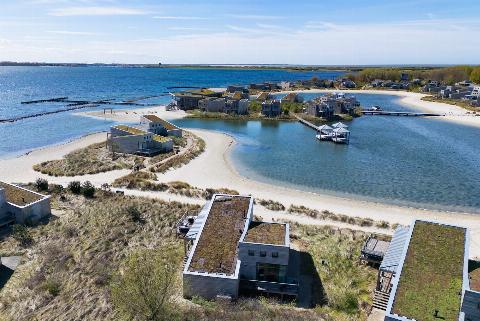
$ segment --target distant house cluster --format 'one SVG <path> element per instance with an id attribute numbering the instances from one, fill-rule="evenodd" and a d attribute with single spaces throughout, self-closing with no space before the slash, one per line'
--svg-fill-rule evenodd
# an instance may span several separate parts
<path id="1" fill-rule="evenodd" d="M 338 114 L 349 114 L 353 112 L 355 108 L 359 107 L 360 105 L 359 101 L 353 96 L 350 96 L 343 93 L 330 93 L 325 95 L 318 97 L 306 103 L 306 113 L 311 116 L 324 118 L 329 119 Z"/>
<path id="2" fill-rule="evenodd" d="M 217 112 L 238 114 L 240 115 L 248 113 L 249 97 L 248 90 L 240 86 L 228 86 L 226 93 L 204 89 L 180 92 L 175 94 L 175 100 L 178 108 L 182 110 L 188 110 L 199 109 L 206 112 Z"/>
<path id="3" fill-rule="evenodd" d="M 361 259 L 379 265 L 378 279 L 373 304 L 375 308 L 386 310 L 384 321 L 443 320 L 473 321 L 480 320 L 480 269 L 472 267 L 469 263 L 469 232 L 467 228 L 421 220 L 416 220 L 409 226 L 397 228 L 390 243 L 369 237 L 362 250 Z"/>
<path id="4" fill-rule="evenodd" d="M 298 283 L 292 276 L 293 271 L 290 267 L 291 260 L 290 251 L 289 224 L 284 223 L 270 223 L 253 220 L 253 198 L 249 196 L 215 194 L 212 199 L 195 218 L 189 218 L 178 227 L 184 235 L 187 260 L 183 270 L 183 295 L 188 298 L 199 296 L 209 299 L 222 298 L 236 299 L 241 291 L 259 292 L 263 294 L 273 293 L 296 297 L 298 290 Z"/>
<path id="5" fill-rule="evenodd" d="M 51 214 L 50 201 L 50 196 L 43 195 L 16 185 L 3 182 L 0 181 L 0 228 L 12 224 L 34 224 L 38 222 Z"/>
<path id="6" fill-rule="evenodd" d="M 142 115 L 140 121 L 140 125 L 133 126 L 127 125 L 115 125 L 110 128 L 110 132 L 107 136 L 107 146 L 112 152 L 116 152 L 149 156 L 169 152 L 173 150 L 173 140 L 169 136 L 182 137 L 182 130 L 171 123 L 160 118 L 155 115 Z"/>
<path id="7" fill-rule="evenodd" d="M 474 106 L 480 106 L 480 85 L 476 85 L 468 81 L 460 82 L 450 86 L 444 85 L 437 81 L 430 81 L 422 87 L 422 91 L 433 94 L 440 98 L 451 99 L 455 99 L 468 101 Z"/>

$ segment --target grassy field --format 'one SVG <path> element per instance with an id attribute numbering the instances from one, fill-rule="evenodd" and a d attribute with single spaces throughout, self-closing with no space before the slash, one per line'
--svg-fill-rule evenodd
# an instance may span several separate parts
<path id="1" fill-rule="evenodd" d="M 108 151 L 104 142 L 101 143 L 93 144 L 87 147 L 72 152 L 66 155 L 63 159 L 48 161 L 34 165 L 34 170 L 52 176 L 73 176 L 100 173 L 120 169 L 126 169 L 133 168 L 134 165 L 138 163 L 143 163 L 144 159 L 145 158 L 133 155 L 115 153 L 114 155 Z"/>
<path id="2" fill-rule="evenodd" d="M 423 222 L 416 222 L 400 279 L 393 308 L 394 313 L 413 319 L 425 321 L 436 321 L 435 313 L 436 309 L 440 318 L 446 321 L 458 320 L 461 301 L 462 280 L 464 253 L 465 230 L 461 228 L 444 226 L 438 224 Z"/>
<path id="3" fill-rule="evenodd" d="M 200 210 L 199 206 L 134 197 L 129 197 L 98 191 L 94 199 L 87 199 L 56 187 L 52 192 L 52 206 L 57 216 L 43 225 L 27 228 L 27 233 L 32 240 L 28 245 L 22 244 L 14 236 L 7 236 L 0 244 L 0 255 L 22 255 L 22 263 L 0 294 L 0 321 L 39 320 L 55 321 L 78 320 L 120 320 L 111 300 L 110 289 L 113 274 L 117 274 L 125 259 L 133 252 L 143 249 L 154 250 L 166 244 L 182 244 L 180 239 L 175 238 L 175 222 L 185 213 L 192 215 Z M 375 271 L 358 263 L 358 256 L 362 243 L 368 237 L 365 233 L 326 227 L 312 227 L 292 224 L 292 242 L 311 257 L 311 266 L 302 267 L 318 272 L 319 277 L 316 281 L 318 300 L 316 309 L 301 309 L 292 304 L 284 304 L 261 298 L 241 299 L 233 303 L 204 301 L 198 298 L 188 301 L 181 298 L 181 287 L 177 288 L 175 301 L 180 320 L 202 321 L 219 320 L 252 320 L 264 321 L 287 320 L 364 320 L 369 307 L 370 295 L 374 285 Z"/>

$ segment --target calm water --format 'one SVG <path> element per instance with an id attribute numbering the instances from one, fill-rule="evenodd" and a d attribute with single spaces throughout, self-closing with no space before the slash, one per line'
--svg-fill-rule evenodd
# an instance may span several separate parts
<path id="1" fill-rule="evenodd" d="M 339 72 L 294 72 L 275 70 L 240 70 L 218 69 L 158 69 L 91 67 L 84 68 L 58 67 L 0 67 L 0 119 L 60 109 L 64 106 L 57 103 L 22 105 L 22 101 L 45 99 L 67 96 L 72 99 L 96 100 L 101 99 L 112 99 L 119 101 L 154 95 L 161 95 L 173 90 L 166 87 L 179 86 L 212 87 L 223 87 L 229 84 L 247 84 L 255 82 L 306 79 L 316 76 L 320 78 L 331 79 L 339 75 Z M 106 130 L 113 123 L 76 116 L 70 112 L 29 119 L 13 123 L 0 123 L 0 158 L 18 154 L 34 148 L 60 142 L 86 134 L 93 131 Z M 164 96 L 142 101 L 144 103 L 168 103 L 170 96 Z M 133 108 L 122 106 L 112 106 L 116 108 Z"/>
<path id="2" fill-rule="evenodd" d="M 460 211 L 465 210 L 480 213 L 480 149 L 479 130 L 433 119 L 383 116 L 365 116 L 350 122 L 351 138 L 349 146 L 317 141 L 313 130 L 294 122 L 283 122 L 277 123 L 265 121 L 236 122 L 228 121 L 206 121 L 187 119 L 176 121 L 180 126 L 219 130 L 233 135 L 240 142 L 231 155 L 236 167 L 242 175 L 269 183 L 281 182 L 295 188 L 377 201 L 386 201 L 394 204 L 424 208 L 435 208 Z M 358 94 L 358 98 L 364 106 L 380 105 L 389 110 L 412 110 L 407 106 L 401 105 L 394 96 Z"/>
<path id="3" fill-rule="evenodd" d="M 218 130 L 235 136 L 239 143 L 233 152 L 232 158 L 239 172 L 248 177 L 267 182 L 286 185 L 300 189 L 389 202 L 401 205 L 469 211 L 480 213 L 480 143 L 478 129 L 430 119 L 400 117 L 364 116 L 350 123 L 352 134 L 349 146 L 316 141 L 313 130 L 294 122 L 253 121 L 249 122 L 183 119 L 175 122 L 180 126 Z M 0 118 L 22 115 L 61 108 L 58 104 L 20 105 L 20 101 L 65 96 L 82 99 L 131 99 L 142 96 L 163 94 L 171 86 L 192 86 L 219 87 L 234 83 L 246 84 L 251 82 L 305 79 L 314 75 L 331 79 L 336 73 L 306 73 L 279 71 L 202 70 L 194 69 L 54 68 L 0 67 Z M 37 147 L 61 142 L 97 130 L 106 130 L 112 122 L 76 116 L 71 113 L 62 113 L 0 125 L 0 158 Z M 364 106 L 379 105 L 389 110 L 410 110 L 409 106 L 401 105 L 395 96 L 359 94 L 358 98 Z M 164 96 L 147 101 L 153 103 L 167 103 L 170 97 Z"/>

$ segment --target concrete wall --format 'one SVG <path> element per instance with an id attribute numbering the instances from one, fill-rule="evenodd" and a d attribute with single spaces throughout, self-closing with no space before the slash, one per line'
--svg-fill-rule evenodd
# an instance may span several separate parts
<path id="1" fill-rule="evenodd" d="M 173 140 L 169 139 L 168 141 L 162 143 L 157 141 L 152 141 L 151 147 L 157 149 L 161 149 L 161 150 L 166 152 L 174 150 L 173 149 Z"/>
<path id="2" fill-rule="evenodd" d="M 219 295 L 226 295 L 234 298 L 238 298 L 239 279 L 235 278 L 215 277 L 211 275 L 190 274 L 184 273 L 183 276 L 183 294 L 185 298 L 190 298 L 194 296 L 200 296 L 207 299 L 215 299 Z"/>
<path id="3" fill-rule="evenodd" d="M 42 219 L 49 216 L 51 213 L 50 198 L 48 197 L 41 200 L 23 207 L 19 207 L 12 204 L 8 202 L 6 207 L 7 211 L 12 213 L 15 217 L 16 224 L 35 224 Z"/>
<path id="4" fill-rule="evenodd" d="M 0 220 L 6 216 L 6 203 L 5 190 L 1 188 L 0 189 Z"/>
<path id="5" fill-rule="evenodd" d="M 241 261 L 240 272 L 240 278 L 246 279 L 253 280 L 257 279 L 256 273 L 256 269 L 257 263 L 264 263 L 282 265 L 288 265 L 289 259 L 289 247 L 254 243 L 241 242 L 239 245 L 239 260 Z M 266 251 L 266 257 L 260 257 L 260 251 Z M 272 252 L 278 252 L 278 257 L 276 258 L 272 257 Z M 254 251 L 254 256 L 250 256 L 248 253 L 249 249 Z"/>
<path id="6" fill-rule="evenodd" d="M 147 147 L 151 140 L 151 136 L 147 135 L 130 135 L 126 136 L 111 136 L 109 147 L 114 149 L 115 152 L 128 153 L 134 153 L 143 147 L 141 146 Z"/>

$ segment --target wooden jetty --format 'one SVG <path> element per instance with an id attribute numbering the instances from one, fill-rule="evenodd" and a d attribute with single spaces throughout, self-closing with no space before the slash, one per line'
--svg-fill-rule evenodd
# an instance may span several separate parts
<path id="1" fill-rule="evenodd" d="M 25 101 L 21 102 L 21 104 L 34 104 L 38 103 L 55 102 L 64 102 L 69 98 L 67 97 L 57 97 L 59 98 L 55 98 L 39 100 Z"/>
<path id="2" fill-rule="evenodd" d="M 365 109 L 361 111 L 363 115 L 373 115 L 394 116 L 402 116 L 419 117 L 440 116 L 444 116 L 444 114 L 430 113 L 411 112 L 401 111 L 393 111 L 373 110 L 367 110 Z"/>
<path id="3" fill-rule="evenodd" d="M 294 115 L 297 120 L 301 123 L 315 130 L 315 131 L 319 131 L 319 127 L 308 121 L 307 121 L 300 117 L 296 115 Z"/>

